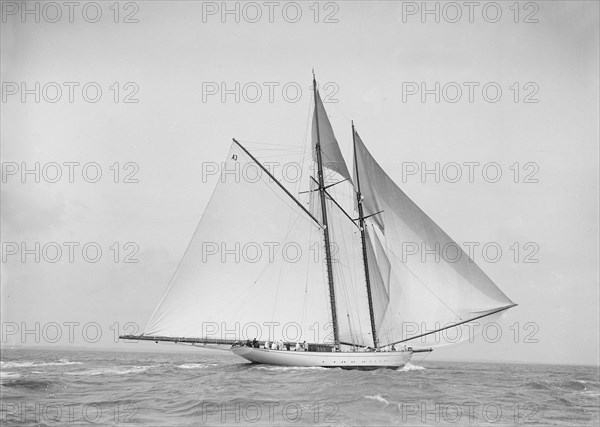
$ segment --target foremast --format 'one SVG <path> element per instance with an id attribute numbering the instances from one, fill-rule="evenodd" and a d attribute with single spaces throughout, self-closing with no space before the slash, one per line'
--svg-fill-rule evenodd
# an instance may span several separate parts
<path id="1" fill-rule="evenodd" d="M 318 172 L 318 182 L 322 217 L 323 231 L 328 282 L 334 338 L 334 343 L 338 350 L 340 344 L 335 295 L 333 272 L 331 250 L 331 244 L 328 223 L 328 218 L 326 204 L 326 189 L 324 180 L 322 156 L 318 116 L 318 110 L 317 87 L 316 79 L 313 70 L 313 88 L 316 128 L 316 134 L 317 138 L 315 150 L 316 151 Z"/>
<path id="2" fill-rule="evenodd" d="M 362 251 L 367 293 L 372 336 L 374 347 L 378 349 L 379 345 L 376 327 L 370 278 L 368 260 L 366 241 L 365 223 L 365 219 L 363 207 L 363 200 L 360 188 L 360 183 L 358 165 L 356 145 L 355 130 L 353 120 L 352 122 L 352 132 L 354 156 L 356 187 L 355 186 L 359 218 L 358 218 L 361 237 Z"/>

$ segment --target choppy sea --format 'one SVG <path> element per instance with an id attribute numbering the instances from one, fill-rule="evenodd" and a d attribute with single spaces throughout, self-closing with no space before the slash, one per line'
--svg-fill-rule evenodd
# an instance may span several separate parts
<path id="1" fill-rule="evenodd" d="M 4 349 L 1 354 L 2 425 L 212 425 L 265 425 L 282 426 L 305 425 L 382 425 L 424 426 L 429 425 L 565 425 L 600 425 L 599 367 L 519 364 L 448 362 L 417 360 L 399 370 L 356 371 L 339 369 L 274 367 L 249 364 L 231 353 L 200 350 L 196 353 L 159 353 Z"/>

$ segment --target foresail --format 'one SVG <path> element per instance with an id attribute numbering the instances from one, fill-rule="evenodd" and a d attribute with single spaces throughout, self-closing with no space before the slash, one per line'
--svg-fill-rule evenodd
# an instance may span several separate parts
<path id="1" fill-rule="evenodd" d="M 323 278 L 323 267 L 315 253 L 321 240 L 320 227 L 273 182 L 241 148 L 233 143 L 226 162 L 222 166 L 220 179 L 198 226 L 162 300 L 153 315 L 144 333 L 149 335 L 243 340 L 247 339 L 322 342 L 332 342 L 326 282 Z"/>
<path id="2" fill-rule="evenodd" d="M 391 265 L 375 229 L 370 232 L 368 226 L 365 231 L 367 236 L 366 244 L 367 250 L 367 257 L 369 265 L 370 282 L 372 291 L 373 301 L 373 306 L 376 328 L 379 332 L 382 328 L 383 321 L 389 306 L 390 283 Z"/>
<path id="3" fill-rule="evenodd" d="M 313 114 L 312 133 L 312 138 L 313 160 L 316 160 L 315 148 L 317 143 L 317 122 L 324 168 L 337 173 L 350 181 L 351 177 L 335 136 L 330 122 L 321 99 L 319 92 L 317 90 L 316 103 Z"/>
<path id="4" fill-rule="evenodd" d="M 403 192 L 382 169 L 366 148 L 357 133 L 355 133 L 358 171 L 364 200 L 365 216 L 384 211 L 369 218 L 371 235 L 378 233 L 383 236 L 386 256 L 383 264 L 378 262 L 378 270 L 384 273 L 390 268 L 389 304 L 377 332 L 381 344 L 396 342 L 453 324 L 484 317 L 514 304 L 452 239 Z"/>

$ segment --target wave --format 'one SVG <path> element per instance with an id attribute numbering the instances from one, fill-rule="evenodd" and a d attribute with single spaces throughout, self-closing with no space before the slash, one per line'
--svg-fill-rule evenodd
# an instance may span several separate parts
<path id="1" fill-rule="evenodd" d="M 0 369 L 4 369 L 21 368 L 30 367 L 53 366 L 80 365 L 84 362 L 72 361 L 66 359 L 60 359 L 60 360 L 53 362 L 36 361 L 14 362 L 10 362 L 0 361 Z"/>
<path id="2" fill-rule="evenodd" d="M 536 381 L 527 382 L 524 386 L 536 390 L 555 390 L 568 391 L 581 392 L 598 391 L 598 385 L 590 381 L 581 380 L 551 381 L 540 380 Z"/>
<path id="3" fill-rule="evenodd" d="M 273 371 L 287 371 L 310 370 L 331 370 L 331 368 L 321 367 L 315 366 L 317 367 L 310 367 L 290 366 L 286 366 L 267 365 L 251 366 L 252 370 L 253 369 Z"/>
<path id="4" fill-rule="evenodd" d="M 416 365 L 414 365 L 409 362 L 403 367 L 395 370 L 398 372 L 405 372 L 416 371 L 425 370 L 426 368 L 422 366 Z"/>
<path id="5" fill-rule="evenodd" d="M 5 380 L 12 379 L 16 379 L 21 377 L 22 375 L 18 373 L 2 371 L 1 373 L 0 371 L 0 379 Z"/>
<path id="6" fill-rule="evenodd" d="M 196 363 L 187 363 L 180 365 L 176 365 L 177 368 L 184 369 L 194 369 L 207 368 L 213 366 L 218 366 L 218 364 L 213 364 L 215 363 L 210 364 Z"/>
<path id="7" fill-rule="evenodd" d="M 156 366 L 157 365 L 152 365 L 148 366 L 135 366 L 127 368 L 122 369 L 112 368 L 101 368 L 83 371 L 66 372 L 66 375 L 85 376 L 108 375 L 117 375 L 136 374 L 144 372 Z"/>
<path id="8" fill-rule="evenodd" d="M 389 405 L 391 403 L 380 394 L 376 394 L 378 395 L 370 396 L 363 396 L 364 398 L 373 400 L 381 402 L 387 404 L 385 405 Z"/>

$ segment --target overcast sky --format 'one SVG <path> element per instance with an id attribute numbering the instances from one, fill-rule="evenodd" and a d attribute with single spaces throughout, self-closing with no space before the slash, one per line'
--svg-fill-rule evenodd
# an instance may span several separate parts
<path id="1" fill-rule="evenodd" d="M 239 6 L 239 24 L 234 14 L 221 15 L 221 2 L 121 2 L 118 17 L 111 1 L 100 5 L 102 16 L 84 2 L 74 10 L 59 2 L 61 11 L 39 4 L 39 24 L 34 13 L 22 15 L 21 3 L 2 2 L 2 242 L 2 304 L 3 344 L 35 344 L 36 333 L 46 346 L 56 334 L 46 325 L 56 321 L 62 334 L 56 345 L 68 343 L 66 322 L 73 322 L 74 343 L 92 348 L 124 348 L 114 340 L 114 333 L 130 321 L 144 327 L 169 281 L 217 182 L 216 176 L 203 177 L 203 164 L 224 162 L 233 136 L 243 141 L 297 145 L 305 144 L 311 103 L 311 70 L 314 66 L 326 105 L 344 155 L 350 160 L 352 118 L 365 142 L 392 179 L 457 242 L 476 242 L 475 261 L 518 306 L 500 318 L 502 338 L 495 344 L 491 338 L 436 351 L 429 358 L 587 364 L 599 363 L 598 208 L 598 63 L 599 17 L 597 1 L 546 2 L 479 4 L 472 10 L 427 3 L 440 14 L 421 14 L 421 2 L 332 2 L 315 7 L 310 3 L 276 3 L 270 19 L 268 6 Z M 54 242 L 64 250 L 61 259 L 52 264 L 53 246 L 21 260 L 21 243 L 32 248 Z M 84 260 L 81 248 L 89 242 L 103 250 L 99 262 Z M 83 325 L 97 323 L 103 335 L 95 344 L 89 325 L 87 339 L 82 338 Z M 502 254 L 495 263 L 480 250 L 486 244 L 501 248 Z M 422 166 L 433 169 L 439 162 L 440 178 L 420 174 Z M 40 163 L 40 183 L 33 174 L 22 175 L 23 166 L 33 170 Z M 23 326 L 34 330 L 37 321 L 41 331 L 21 337 Z M 65 242 L 77 242 L 71 263 Z M 59 163 L 63 177 L 52 183 L 57 171 L 51 162 Z M 475 162 L 472 183 L 468 178 L 468 162 Z M 123 263 L 127 254 L 133 254 L 138 263 Z M 69 182 L 69 162 L 73 162 L 73 183 Z M 454 180 L 457 163 L 463 176 Z M 148 344 L 136 344 L 136 349 L 153 348 Z M 233 91 L 222 99 L 222 87 Z M 422 88 L 433 90 L 422 99 Z M 92 184 L 97 169 L 103 175 Z"/>

